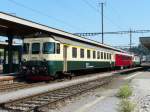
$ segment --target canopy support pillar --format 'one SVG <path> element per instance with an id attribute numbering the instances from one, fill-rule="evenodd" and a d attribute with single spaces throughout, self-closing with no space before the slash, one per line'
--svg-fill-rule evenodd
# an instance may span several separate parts
<path id="1" fill-rule="evenodd" d="M 7 33 L 8 41 L 8 69 L 9 71 L 7 72 L 12 73 L 13 71 L 13 53 L 12 55 L 13 51 L 12 53 L 13 48 L 12 50 L 13 37 L 12 31 L 8 31 Z"/>

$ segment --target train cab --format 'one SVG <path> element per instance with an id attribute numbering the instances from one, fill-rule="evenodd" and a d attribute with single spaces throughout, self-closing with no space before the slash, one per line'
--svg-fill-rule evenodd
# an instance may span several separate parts
<path id="1" fill-rule="evenodd" d="M 44 37 L 42 38 L 34 38 L 24 39 L 23 52 L 23 57 L 22 70 L 23 74 L 25 73 L 27 77 L 32 79 L 33 80 L 49 80 L 54 77 L 55 77 L 56 73 L 56 66 L 58 70 L 63 68 L 62 57 L 61 53 L 60 51 L 62 50 L 60 46 L 61 46 L 60 42 L 57 41 L 52 38 L 48 37 Z"/>

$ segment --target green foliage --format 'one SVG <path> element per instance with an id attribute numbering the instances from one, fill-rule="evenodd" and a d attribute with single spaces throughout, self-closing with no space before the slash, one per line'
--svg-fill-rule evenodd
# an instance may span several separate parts
<path id="1" fill-rule="evenodd" d="M 118 97 L 123 98 L 127 98 L 132 95 L 132 89 L 128 86 L 130 85 L 125 85 L 123 86 L 122 86 L 119 90 L 117 94 Z"/>
<path id="2" fill-rule="evenodd" d="M 130 101 L 126 99 L 122 99 L 122 101 L 120 103 L 119 107 L 118 112 L 130 112 L 134 111 L 135 105 L 136 104 L 134 104 Z"/>

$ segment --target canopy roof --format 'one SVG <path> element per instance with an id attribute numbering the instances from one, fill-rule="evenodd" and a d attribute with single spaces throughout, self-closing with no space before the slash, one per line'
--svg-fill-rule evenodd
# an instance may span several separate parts
<path id="1" fill-rule="evenodd" d="M 86 43 L 95 45 L 100 46 L 104 48 L 111 49 L 116 51 L 120 51 L 125 52 L 121 50 L 107 45 L 105 45 L 95 41 L 81 37 L 67 32 L 44 25 L 31 21 L 25 19 L 12 15 L 2 12 L 0 12 L 0 36 L 8 36 L 8 33 L 12 32 L 10 33 L 15 36 L 16 36 L 21 39 L 24 38 L 28 38 L 25 36 L 31 35 L 29 34 L 44 33 L 52 35 L 60 36 L 68 39 L 75 40 L 77 41 Z"/>
<path id="2" fill-rule="evenodd" d="M 140 37 L 140 41 L 142 45 L 143 45 L 150 50 L 150 37 Z"/>

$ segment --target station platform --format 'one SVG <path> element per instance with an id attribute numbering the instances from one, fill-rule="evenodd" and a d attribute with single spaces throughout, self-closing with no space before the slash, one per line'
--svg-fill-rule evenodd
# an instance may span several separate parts
<path id="1" fill-rule="evenodd" d="M 5 103 L 3 102 L 8 102 L 14 100 L 16 100 L 20 98 L 23 98 L 34 95 L 47 92 L 49 91 L 53 91 L 54 90 L 59 89 L 70 86 L 82 83 L 91 81 L 101 78 L 113 75 L 115 73 L 113 72 L 109 72 L 111 73 L 97 74 L 92 76 L 92 75 L 87 77 L 83 77 L 79 79 L 76 79 L 68 80 L 64 82 L 59 82 L 47 84 L 36 87 L 28 88 L 15 91 L 8 93 L 2 94 L 4 93 L 0 93 L 0 104 Z"/>
<path id="2" fill-rule="evenodd" d="M 16 76 L 20 74 L 18 73 L 10 73 L 8 74 L 0 74 L 0 81 L 8 81 L 16 79 L 18 76 Z"/>
<path id="3" fill-rule="evenodd" d="M 0 81 L 8 81 L 13 80 L 17 77 L 13 76 L 0 76 Z"/>

